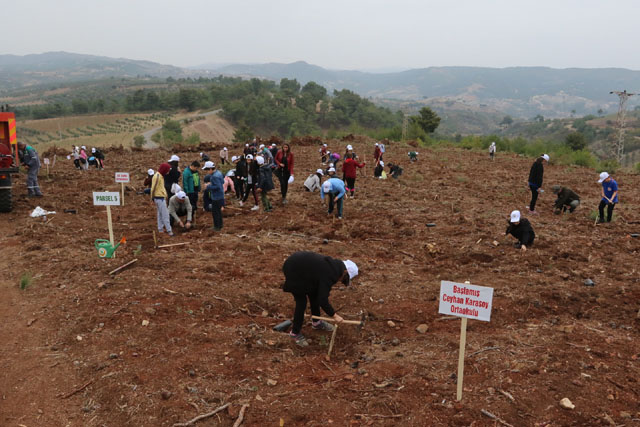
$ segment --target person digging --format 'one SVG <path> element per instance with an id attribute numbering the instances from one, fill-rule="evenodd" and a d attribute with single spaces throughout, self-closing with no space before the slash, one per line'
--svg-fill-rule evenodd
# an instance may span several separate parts
<path id="1" fill-rule="evenodd" d="M 520 210 L 513 210 L 510 216 L 509 224 L 504 235 L 510 234 L 519 240 L 514 245 L 514 247 L 525 251 L 532 245 L 535 238 L 535 233 L 529 221 L 525 218 L 521 218 Z"/>
<path id="2" fill-rule="evenodd" d="M 286 259 L 282 268 L 285 277 L 285 281 L 282 287 L 283 291 L 291 293 L 295 301 L 295 308 L 292 329 L 290 333 L 296 344 L 303 347 L 310 345 L 301 332 L 308 298 L 313 316 L 321 316 L 320 309 L 339 323 L 344 320 L 334 309 L 329 301 L 329 295 L 333 286 L 339 282 L 349 286 L 351 280 L 358 275 L 358 266 L 352 261 L 348 260 L 344 261 L 317 253 L 300 251 L 293 254 Z M 322 320 L 315 320 L 311 322 L 313 329 L 329 331 L 333 331 L 333 325 Z"/>
<path id="3" fill-rule="evenodd" d="M 552 192 L 558 196 L 554 204 L 554 213 L 558 215 L 565 212 L 568 208 L 569 213 L 573 213 L 576 208 L 580 205 L 580 198 L 575 192 L 568 188 L 556 185 L 552 187 Z"/>

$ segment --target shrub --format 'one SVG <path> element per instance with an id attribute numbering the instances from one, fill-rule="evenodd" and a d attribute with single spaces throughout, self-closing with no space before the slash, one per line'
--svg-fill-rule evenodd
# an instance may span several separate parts
<path id="1" fill-rule="evenodd" d="M 640 162 L 639 162 L 637 163 L 636 163 L 634 168 L 635 170 L 635 172 L 640 174 Z"/>
<path id="2" fill-rule="evenodd" d="M 21 290 L 25 290 L 31 285 L 33 280 L 33 276 L 31 272 L 26 272 L 24 273 L 23 273 L 20 279 L 20 283 L 19 285 Z"/>
<path id="3" fill-rule="evenodd" d="M 614 174 L 620 167 L 620 165 L 617 160 L 613 159 L 608 159 L 600 162 L 597 167 L 597 172 L 601 172 L 606 171 L 611 174 Z"/>

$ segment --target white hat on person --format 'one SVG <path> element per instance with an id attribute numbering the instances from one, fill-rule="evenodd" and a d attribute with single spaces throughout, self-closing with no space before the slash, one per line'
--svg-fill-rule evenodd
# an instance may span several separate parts
<path id="1" fill-rule="evenodd" d="M 598 183 L 602 183 L 605 179 L 609 178 L 609 176 L 608 172 L 604 171 L 601 174 L 600 172 Z"/>
<path id="2" fill-rule="evenodd" d="M 86 146 L 85 147 L 84 145 L 80 147 L 84 150 L 86 150 Z"/>
<path id="3" fill-rule="evenodd" d="M 225 147 L 224 146 L 223 151 L 227 151 L 227 147 Z"/>
<path id="4" fill-rule="evenodd" d="M 245 143 L 245 147 L 248 147 L 249 146 L 248 142 L 246 145 Z"/>
<path id="5" fill-rule="evenodd" d="M 358 274 L 358 268 L 356 264 L 352 261 L 348 260 L 343 261 L 343 262 L 345 266 L 348 273 L 349 277 L 350 280 L 357 276 Z"/>
<path id="6" fill-rule="evenodd" d="M 262 165 L 266 162 L 265 161 L 264 157 L 260 156 L 258 156 L 257 155 L 256 160 L 259 165 Z"/>
<path id="7" fill-rule="evenodd" d="M 325 147 L 327 147 L 327 144 L 325 143 L 322 145 Z"/>
<path id="8" fill-rule="evenodd" d="M 353 150 L 353 149 L 352 145 L 347 145 L 347 150 Z"/>
<path id="9" fill-rule="evenodd" d="M 329 173 L 333 172 L 335 173 L 336 171 L 334 167 L 330 167 L 328 170 Z"/>
<path id="10" fill-rule="evenodd" d="M 317 173 L 321 175 L 322 177 L 324 174 L 324 173 L 322 169 L 317 169 L 316 172 Z"/>
<path id="11" fill-rule="evenodd" d="M 376 142 L 375 145 L 376 146 L 380 145 Z"/>
<path id="12" fill-rule="evenodd" d="M 91 152 L 94 153 L 96 152 L 96 148 L 92 147 Z"/>
<path id="13" fill-rule="evenodd" d="M 326 180 L 322 185 L 323 192 L 327 193 L 331 191 L 331 184 L 329 180 Z"/>
<path id="14" fill-rule="evenodd" d="M 152 169 L 148 169 L 147 173 L 151 176 L 155 174 L 154 170 Z"/>
<path id="15" fill-rule="evenodd" d="M 260 144 L 259 149 L 261 149 L 265 147 L 265 145 L 264 144 Z"/>
<path id="16" fill-rule="evenodd" d="M 550 158 L 548 154 L 543 154 L 541 157 L 548 162 Z"/>
<path id="17" fill-rule="evenodd" d="M 176 195 L 178 199 L 184 200 L 186 197 L 186 193 L 183 191 L 178 191 Z"/>
<path id="18" fill-rule="evenodd" d="M 248 154 L 246 157 L 247 160 L 253 160 L 254 157 L 252 156 L 254 155 Z"/>
<path id="19" fill-rule="evenodd" d="M 234 161 L 238 160 L 238 157 L 236 156 L 232 156 L 231 160 L 233 161 L 231 162 L 236 162 Z"/>
<path id="20" fill-rule="evenodd" d="M 210 169 L 214 169 L 215 167 L 215 163 L 211 161 L 206 161 L 203 168 L 201 169 L 205 170 Z"/>
<path id="21" fill-rule="evenodd" d="M 521 218 L 521 214 L 519 210 L 515 210 L 511 212 L 510 217 L 510 221 L 511 223 L 515 223 L 519 222 Z"/>
<path id="22" fill-rule="evenodd" d="M 168 162 L 179 161 L 180 161 L 180 159 L 177 155 L 173 154 L 175 155 L 172 155 L 168 161 Z"/>
<path id="23" fill-rule="evenodd" d="M 232 170 L 229 170 L 226 174 L 227 177 L 231 177 L 235 176 L 235 170 L 231 169 Z"/>
<path id="24" fill-rule="evenodd" d="M 380 166 L 384 167 L 384 163 L 385 162 L 381 161 L 379 162 Z"/>

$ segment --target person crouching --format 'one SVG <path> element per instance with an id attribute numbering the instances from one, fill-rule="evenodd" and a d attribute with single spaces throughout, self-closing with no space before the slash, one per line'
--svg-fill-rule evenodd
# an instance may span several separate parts
<path id="1" fill-rule="evenodd" d="M 510 216 L 509 224 L 504 235 L 510 234 L 519 240 L 514 245 L 514 247 L 526 251 L 528 246 L 533 244 L 535 237 L 534 231 L 529 221 L 525 218 L 521 218 L 521 213 L 517 210 L 513 210 Z"/>
<path id="2" fill-rule="evenodd" d="M 576 208 L 580 205 L 580 198 L 577 194 L 567 187 L 563 187 L 556 185 L 552 187 L 552 192 L 558 196 L 554 204 L 554 213 L 560 215 L 558 214 L 564 213 L 568 208 L 570 213 L 573 213 Z"/>
<path id="3" fill-rule="evenodd" d="M 188 230 L 192 227 L 192 206 L 189 199 L 188 200 L 187 195 L 184 191 L 180 191 L 170 198 L 168 207 L 170 218 L 170 224 L 172 227 L 177 223 L 181 227 Z M 183 222 L 180 217 L 186 216 L 186 222 Z"/>

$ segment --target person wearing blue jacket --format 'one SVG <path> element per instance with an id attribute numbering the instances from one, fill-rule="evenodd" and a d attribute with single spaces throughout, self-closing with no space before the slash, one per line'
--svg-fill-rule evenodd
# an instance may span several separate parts
<path id="1" fill-rule="evenodd" d="M 182 178 L 183 186 L 182 190 L 186 193 L 192 207 L 195 221 L 195 214 L 197 210 L 197 205 L 199 189 L 199 181 L 198 168 L 200 167 L 200 163 L 197 160 L 192 162 L 190 166 L 186 168 L 183 172 Z"/>
<path id="2" fill-rule="evenodd" d="M 334 203 L 337 204 L 337 218 L 342 220 L 343 210 L 343 203 L 345 192 L 345 185 L 343 181 L 337 178 L 330 178 L 322 184 L 320 192 L 321 198 L 324 202 L 325 193 L 328 197 L 328 214 L 332 214 L 334 207 Z"/>
<path id="3" fill-rule="evenodd" d="M 611 222 L 614 208 L 618 201 L 618 183 L 606 172 L 601 172 L 598 182 L 602 184 L 601 199 L 599 206 L 599 212 L 598 223 L 605 223 L 604 211 L 604 207 L 607 206 L 607 217 L 606 222 Z"/>
<path id="4" fill-rule="evenodd" d="M 43 196 L 38 183 L 38 173 L 41 166 L 38 154 L 34 148 L 21 142 L 18 143 L 20 160 L 27 169 L 27 181 L 28 197 L 41 197 Z"/>
<path id="5" fill-rule="evenodd" d="M 224 191 L 224 178 L 221 172 L 216 169 L 214 162 L 210 161 L 207 161 L 202 169 L 208 174 L 205 180 L 209 182 L 203 193 L 203 201 L 205 210 L 209 210 L 212 212 L 213 220 L 213 231 L 220 231 L 223 226 L 223 221 L 222 212 L 225 206 Z"/>

